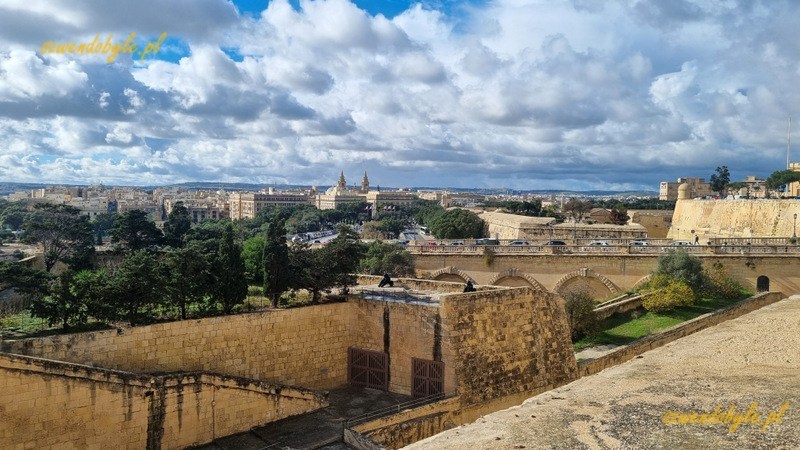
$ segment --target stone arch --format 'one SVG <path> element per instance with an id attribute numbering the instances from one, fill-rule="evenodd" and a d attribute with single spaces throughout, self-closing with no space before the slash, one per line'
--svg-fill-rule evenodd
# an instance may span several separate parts
<path id="1" fill-rule="evenodd" d="M 556 284 L 553 290 L 555 292 L 560 292 L 566 283 L 574 278 L 580 277 L 595 278 L 608 288 L 611 294 L 617 294 L 621 291 L 617 286 L 606 277 L 595 272 L 592 269 L 584 267 L 563 276 Z"/>
<path id="2" fill-rule="evenodd" d="M 653 274 L 649 274 L 642 278 L 637 281 L 633 286 L 631 290 L 635 291 L 642 286 L 651 280 Z"/>
<path id="3" fill-rule="evenodd" d="M 529 274 L 520 272 L 518 268 L 510 268 L 500 272 L 491 278 L 491 279 L 487 284 L 491 285 L 495 285 L 499 281 L 504 278 L 521 278 L 525 280 L 530 286 L 537 290 L 546 291 L 548 290 L 539 282 Z"/>
<path id="4" fill-rule="evenodd" d="M 445 281 L 458 281 L 466 283 L 466 281 L 472 279 L 467 273 L 453 266 L 447 266 L 449 267 L 442 268 L 435 271 L 430 275 L 432 279 L 436 280 Z M 461 279 L 459 280 L 453 279 L 457 277 Z"/>
<path id="5" fill-rule="evenodd" d="M 770 282 L 769 277 L 765 276 L 766 275 L 762 275 L 758 277 L 757 276 L 756 284 L 757 292 L 759 293 L 764 292 L 768 292 L 770 288 Z"/>

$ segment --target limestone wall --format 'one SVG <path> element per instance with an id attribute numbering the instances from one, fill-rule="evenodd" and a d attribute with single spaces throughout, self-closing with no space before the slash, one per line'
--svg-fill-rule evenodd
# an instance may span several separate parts
<path id="1" fill-rule="evenodd" d="M 322 396 L 306 390 L 268 385 L 250 380 L 236 379 L 208 374 L 184 374 L 153 376 L 103 369 L 24 356 L 0 354 L 0 448 L 120 448 L 175 449 L 207 443 L 218 437 L 243 431 L 282 418 L 316 409 L 327 404 Z"/>
<path id="2" fill-rule="evenodd" d="M 800 199 L 740 199 L 738 200 L 679 200 L 676 205 L 668 237 L 677 240 L 689 240 L 694 238 L 692 230 L 700 237 L 701 242 L 717 237 L 792 237 L 794 230 L 794 214 L 800 214 Z"/>
<path id="3" fill-rule="evenodd" d="M 389 353 L 389 391 L 412 395 L 412 358 L 428 360 L 442 361 L 445 365 L 445 393 L 449 394 L 455 392 L 455 365 L 449 343 L 444 341 L 437 329 L 441 327 L 441 320 L 438 307 L 392 301 L 385 301 L 350 299 L 355 306 L 354 311 L 358 325 L 354 331 L 355 335 L 352 345 L 358 348 Z"/>
<path id="4" fill-rule="evenodd" d="M 123 329 L 2 342 L 2 351 L 137 372 L 209 371 L 291 385 L 325 389 L 346 384 L 347 349 L 351 343 L 350 336 L 353 318 L 350 304 L 340 303 L 308 307 L 167 323 Z"/>
<path id="5" fill-rule="evenodd" d="M 459 395 L 465 405 L 482 402 L 565 382 L 576 377 L 577 369 L 563 306 L 553 294 L 526 288 L 517 288 L 486 292 L 449 295 L 442 300 L 441 310 L 444 338 L 450 342 L 455 356 Z"/>

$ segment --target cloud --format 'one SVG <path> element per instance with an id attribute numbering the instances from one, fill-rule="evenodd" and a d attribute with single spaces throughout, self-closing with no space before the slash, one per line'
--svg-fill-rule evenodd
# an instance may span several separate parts
<path id="1" fill-rule="evenodd" d="M 613 2 L 500 0 L 454 9 L 433 9 L 432 3 L 418 3 L 392 18 L 369 14 L 347 0 L 302 0 L 296 9 L 286 0 L 272 0 L 260 14 L 240 16 L 233 4 L 222 0 L 112 3 L 96 0 L 44 2 L 8 0 L 0 13 L 0 142 L 0 177 L 8 181 L 49 181 L 157 184 L 196 179 L 205 180 L 332 184 L 341 169 L 355 174 L 368 170 L 376 185 L 500 186 L 533 189 L 625 187 L 655 189 L 659 180 L 688 176 L 708 176 L 717 165 L 729 165 L 735 178 L 751 174 L 766 176 L 784 159 L 786 117 L 797 114 L 800 43 L 794 37 L 800 6 L 794 2 L 617 0 Z M 148 37 L 165 32 L 187 46 L 176 60 L 135 61 L 123 54 L 114 64 L 82 55 L 41 55 L 36 53 L 44 40 L 92 39 L 95 34 L 124 36 L 131 32 Z"/>

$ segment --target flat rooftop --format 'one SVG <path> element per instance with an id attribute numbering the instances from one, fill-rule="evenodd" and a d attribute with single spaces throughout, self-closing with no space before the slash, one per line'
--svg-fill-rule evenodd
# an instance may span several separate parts
<path id="1" fill-rule="evenodd" d="M 402 286 L 388 287 L 379 287 L 377 285 L 361 285 L 351 288 L 351 293 L 367 300 L 385 301 L 394 302 L 416 304 L 430 306 L 439 306 L 440 301 L 442 296 L 449 294 L 448 292 L 410 289 Z"/>
<path id="2" fill-rule="evenodd" d="M 794 296 L 737 318 L 709 328 L 645 353 L 630 361 L 529 399 L 521 405 L 480 418 L 477 422 L 450 430 L 406 447 L 414 449 L 515 448 L 537 449 L 542 448 L 640 449 L 707 448 L 800 449 L 800 296 Z M 755 422 L 733 427 L 736 413 Z M 772 424 L 764 425 L 772 414 Z M 722 418 L 714 424 L 712 417 Z M 704 413 L 706 423 L 700 423 Z M 726 415 L 733 408 L 729 420 Z"/>

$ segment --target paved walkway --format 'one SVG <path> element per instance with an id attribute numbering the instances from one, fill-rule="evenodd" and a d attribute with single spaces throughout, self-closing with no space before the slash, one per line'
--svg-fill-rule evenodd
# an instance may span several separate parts
<path id="1" fill-rule="evenodd" d="M 708 449 L 712 448 L 771 449 L 800 449 L 800 295 L 787 299 L 683 338 L 622 364 L 529 399 L 522 405 L 488 415 L 471 424 L 456 428 L 411 445 L 411 449 L 574 449 Z M 746 417 L 760 423 L 741 423 L 734 428 L 734 414 L 741 414 L 740 422 Z M 771 414 L 774 423 L 764 426 Z"/>
<path id="2" fill-rule="evenodd" d="M 411 397 L 367 388 L 347 387 L 330 391 L 328 398 L 330 406 L 311 413 L 295 416 L 271 423 L 265 426 L 256 428 L 248 432 L 217 439 L 212 443 L 198 448 L 204 450 L 250 450 L 283 449 L 313 449 L 336 450 L 349 448 L 342 443 L 344 420 L 411 400 Z"/>

